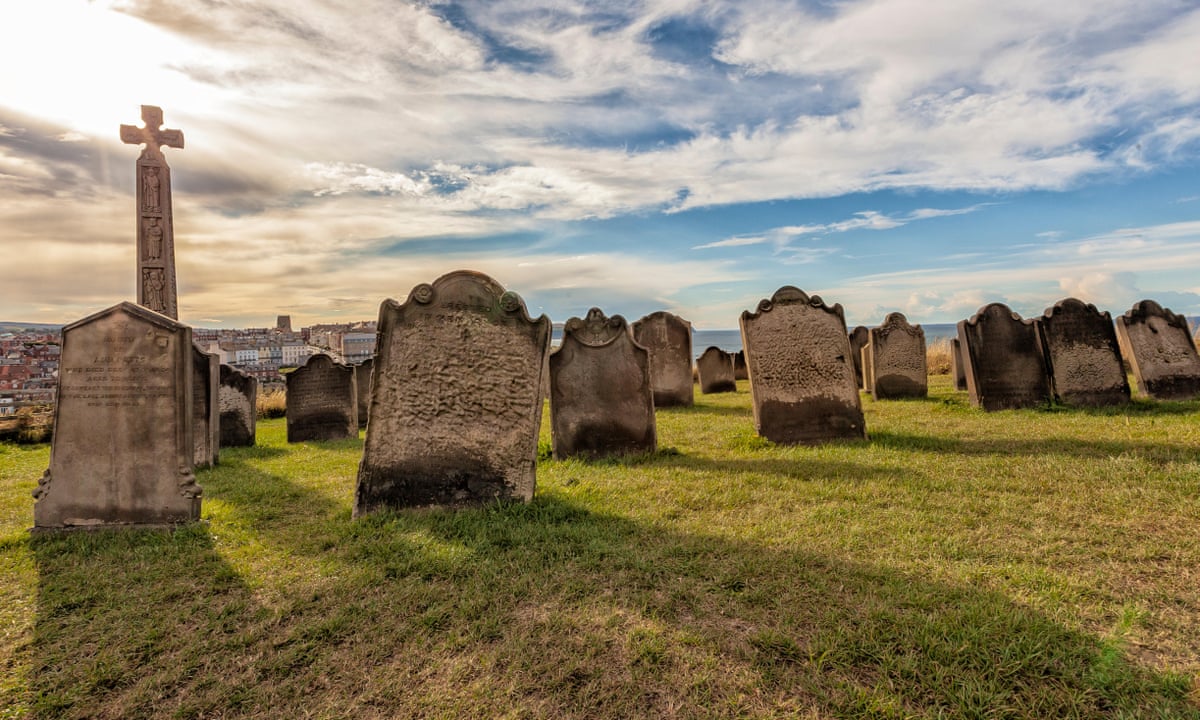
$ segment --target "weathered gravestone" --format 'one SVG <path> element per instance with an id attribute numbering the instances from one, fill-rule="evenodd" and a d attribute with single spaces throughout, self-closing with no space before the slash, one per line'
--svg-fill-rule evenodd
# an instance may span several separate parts
<path id="1" fill-rule="evenodd" d="M 530 501 L 535 490 L 535 466 L 542 409 L 542 377 L 552 324 L 546 315 L 531 320 L 521 297 L 480 272 L 456 271 L 414 288 L 404 304 L 388 299 L 381 305 L 371 391 L 371 416 L 358 477 L 354 513 L 356 517 L 386 507 L 478 505 L 508 498 Z"/>
<path id="2" fill-rule="evenodd" d="M 220 423 L 219 401 L 220 367 L 219 356 L 205 351 L 193 344 L 193 378 L 192 382 L 194 447 L 193 466 L 196 469 L 217 465 L 219 459 Z"/>
<path id="3" fill-rule="evenodd" d="M 983 306 L 972 318 L 958 322 L 958 336 L 970 403 L 987 411 L 1032 407 L 1048 402 L 1050 395 L 1049 379 L 1036 324 L 1031 320 L 1025 320 L 1001 302 Z"/>
<path id="4" fill-rule="evenodd" d="M 1122 353 L 1131 366 L 1139 390 L 1144 394 L 1157 399 L 1191 399 L 1200 394 L 1200 360 L 1185 317 L 1163 308 L 1154 300 L 1142 300 L 1117 319 L 1116 329 Z"/>
<path id="5" fill-rule="evenodd" d="M 730 392 L 736 392 L 736 384 L 734 372 L 732 355 L 716 346 L 709 346 L 697 360 L 696 366 L 701 392 L 707 394 Z"/>
<path id="6" fill-rule="evenodd" d="M 810 297 L 797 287 L 783 286 L 769 299 L 761 300 L 756 312 L 744 311 L 739 320 L 748 364 L 755 424 L 758 435 L 778 443 L 813 443 L 842 438 L 865 438 L 865 426 L 842 308 L 839 303 L 830 308 L 817 296 Z"/>
<path id="7" fill-rule="evenodd" d="M 220 379 L 218 394 L 218 405 L 220 416 L 220 447 L 254 446 L 256 441 L 257 397 L 258 381 L 255 377 L 229 365 L 221 364 L 219 369 Z"/>
<path id="8" fill-rule="evenodd" d="M 63 328 L 55 426 L 51 447 L 50 465 L 35 491 L 34 528 L 60 528 L 111 525 L 164 525 L 198 520 L 202 493 L 193 476 L 192 377 L 192 344 L 190 327 L 126 301 Z"/>
<path id="9" fill-rule="evenodd" d="M 749 380 L 748 368 L 745 357 L 745 350 L 740 350 L 731 354 L 733 363 L 735 380 Z"/>
<path id="10" fill-rule="evenodd" d="M 951 352 L 952 372 L 954 377 L 955 389 L 961 391 L 967 390 L 967 383 L 964 365 L 962 359 L 962 347 L 959 339 L 956 337 L 951 339 Z"/>
<path id="11" fill-rule="evenodd" d="M 599 308 L 591 308 L 585 319 L 571 317 L 564 326 L 562 344 L 549 357 L 551 390 L 550 403 L 553 457 L 558 460 L 581 455 L 589 458 L 652 452 L 656 449 L 655 405 L 651 384 L 651 361 L 647 349 L 637 344 L 624 318 L 620 314 L 608 319 Z"/>
<path id="12" fill-rule="evenodd" d="M 869 339 L 862 352 L 863 370 L 866 388 L 877 399 L 922 398 L 927 396 L 928 378 L 925 336 L 921 325 L 911 326 L 902 313 L 895 312 L 887 315 L 882 325 L 869 329 Z"/>
<path id="13" fill-rule="evenodd" d="M 327 354 L 317 354 L 310 357 L 304 365 L 286 375 L 286 406 L 287 442 L 293 442 L 333 440 L 358 437 L 357 392 L 353 368 L 333 361 Z"/>
<path id="14" fill-rule="evenodd" d="M 1112 319 L 1109 313 L 1074 298 L 1067 298 L 1046 309 L 1038 324 L 1049 370 L 1053 392 L 1059 403 L 1078 406 L 1102 406 L 1127 403 L 1131 396 Z"/>
<path id="15" fill-rule="evenodd" d="M 368 423 L 371 376 L 374 362 L 373 358 L 369 358 L 354 366 L 357 396 L 357 402 L 358 424 L 360 429 L 366 427 Z"/>
<path id="16" fill-rule="evenodd" d="M 633 323 L 632 327 L 635 341 L 649 351 L 651 382 L 655 407 L 692 406 L 694 402 L 694 388 L 691 359 L 692 351 L 690 323 L 675 314 L 659 311 L 648 315 Z"/>
<path id="17" fill-rule="evenodd" d="M 862 352 L 869 339 L 869 328 L 860 325 L 855 327 L 849 334 L 849 339 L 851 350 L 851 358 L 854 366 L 854 370 L 858 388 L 867 389 L 864 373 Z"/>

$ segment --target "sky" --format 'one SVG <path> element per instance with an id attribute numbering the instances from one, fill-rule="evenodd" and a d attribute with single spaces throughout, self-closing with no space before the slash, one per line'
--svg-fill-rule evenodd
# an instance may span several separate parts
<path id="1" fill-rule="evenodd" d="M 523 297 L 531 313 L 562 322 L 594 306 L 632 320 L 661 309 L 676 312 L 701 329 L 737 328 L 739 315 L 787 284 L 843 306 L 848 325 L 880 323 L 893 310 L 922 323 L 958 322 L 989 302 L 1004 302 L 1027 318 L 1072 295 L 1117 315 L 1147 297 L 1183 314 L 1200 315 L 1200 3 L 1196 0 L 611 0 L 355 0 L 7 0 L 0 13 L 0 321 L 66 323 L 135 296 L 134 147 L 120 143 L 119 124 L 140 124 L 140 104 L 161 106 L 166 127 L 184 131 L 185 149 L 163 148 L 172 170 L 180 320 L 201 327 L 262 327 L 289 313 L 293 326 L 376 319 L 381 302 L 456 269 L 481 270 Z"/>

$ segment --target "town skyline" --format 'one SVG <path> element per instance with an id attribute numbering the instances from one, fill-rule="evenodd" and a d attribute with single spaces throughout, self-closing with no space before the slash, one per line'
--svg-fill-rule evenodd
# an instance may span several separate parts
<path id="1" fill-rule="evenodd" d="M 739 315 L 787 284 L 844 306 L 847 325 L 876 325 L 891 311 L 904 312 L 913 323 L 954 323 L 997 301 L 1028 317 L 1071 295 L 1118 316 L 1145 297 L 1186 316 L 1200 316 L 1200 80 L 1193 49 L 1200 44 L 1200 9 L 1173 2 L 957 3 L 947 6 L 906 0 L 598 3 L 479 2 L 365 3 L 354 13 L 336 13 L 315 2 L 266 2 L 201 9 L 193 2 L 45 0 L 0 8 L 0 60 L 13 69 L 0 96 L 0 250 L 10 259 L 0 291 L 0 320 L 63 325 L 135 296 L 134 147 L 121 144 L 119 124 L 138 124 L 140 104 L 162 107 L 165 127 L 183 130 L 187 148 L 163 150 L 172 169 L 180 320 L 200 328 L 270 327 L 276 315 L 290 314 L 297 326 L 375 320 L 380 303 L 458 268 L 482 271 L 523 297 L 531 314 L 561 322 L 594 306 L 632 320 L 659 309 L 677 313 L 701 329 L 736 329 Z"/>

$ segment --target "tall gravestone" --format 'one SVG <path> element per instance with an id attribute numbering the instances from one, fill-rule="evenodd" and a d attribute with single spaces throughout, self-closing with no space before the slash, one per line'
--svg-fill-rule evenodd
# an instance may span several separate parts
<path id="1" fill-rule="evenodd" d="M 869 378 L 867 388 L 877 400 L 926 397 L 928 393 L 928 377 L 925 336 L 921 325 L 910 325 L 902 313 L 895 312 L 888 315 L 880 326 L 870 329 L 868 341 L 862 352 L 864 378 Z"/>
<path id="2" fill-rule="evenodd" d="M 440 506 L 459 507 L 488 503 L 500 499 L 532 500 L 534 492 L 537 448 L 542 409 L 542 377 L 550 341 L 551 323 L 547 316 L 531 319 L 521 298 L 486 275 L 471 271 L 456 271 L 414 288 L 404 303 L 388 300 L 381 304 L 371 390 L 371 415 L 358 476 L 354 511 L 355 517 L 387 507 Z"/>
<path id="3" fill-rule="evenodd" d="M 1162 307 L 1154 300 L 1142 300 L 1117 319 L 1116 329 L 1121 349 L 1132 369 L 1138 388 L 1144 395 L 1163 400 L 1192 399 L 1200 395 L 1200 358 L 1185 317 Z"/>
<path id="4" fill-rule="evenodd" d="M 35 491 L 34 528 L 62 528 L 113 525 L 164 525 L 198 520 L 202 494 L 193 474 L 192 379 L 192 344 L 190 327 L 126 301 L 63 328 L 55 426 L 51 447 L 50 465 Z"/>
<path id="5" fill-rule="evenodd" d="M 992 303 L 982 307 L 972 318 L 958 322 L 958 336 L 970 403 L 987 411 L 1032 407 L 1047 403 L 1050 397 L 1050 384 L 1038 331 L 1034 321 L 1023 319 L 1003 303 Z"/>
<path id="6" fill-rule="evenodd" d="M 749 375 L 744 350 L 740 350 L 731 354 L 734 370 L 734 376 L 735 380 L 749 380 Z"/>
<path id="7" fill-rule="evenodd" d="M 869 328 L 859 325 L 849 332 L 849 339 L 851 350 L 851 357 L 854 367 L 856 378 L 857 386 L 863 389 L 867 389 L 863 366 L 863 359 L 862 352 L 869 339 Z"/>
<path id="8" fill-rule="evenodd" d="M 962 349 L 960 340 L 956 337 L 951 339 L 951 353 L 952 371 L 954 379 L 955 389 L 959 391 L 965 391 L 968 389 L 964 365 L 962 359 Z"/>
<path id="9" fill-rule="evenodd" d="M 580 456 L 587 458 L 653 452 L 656 448 L 655 404 L 651 384 L 651 362 L 649 352 L 637 343 L 624 318 L 620 314 L 608 319 L 599 308 L 591 308 L 585 319 L 572 317 L 564 324 L 562 344 L 549 357 L 551 390 L 550 403 L 553 456 L 558 459 Z"/>
<path id="10" fill-rule="evenodd" d="M 229 365 L 221 364 L 219 370 L 218 402 L 220 433 L 219 447 L 231 447 L 254 446 L 256 441 L 257 400 L 258 382 L 257 378 Z"/>
<path id="11" fill-rule="evenodd" d="M 357 437 L 359 428 L 357 414 L 357 392 L 353 368 L 336 362 L 326 354 L 317 354 L 310 357 L 304 365 L 286 375 L 286 408 L 287 442 L 293 442 L 334 440 Z"/>
<path id="12" fill-rule="evenodd" d="M 365 428 L 368 423 L 369 404 L 371 377 L 373 366 L 373 358 L 369 358 L 354 366 L 357 397 L 358 424 L 360 429 Z"/>
<path id="13" fill-rule="evenodd" d="M 716 346 L 710 346 L 697 358 L 696 369 L 701 392 L 707 394 L 730 392 L 736 392 L 736 382 L 734 372 L 732 355 Z"/>
<path id="14" fill-rule="evenodd" d="M 220 433 L 219 387 L 220 381 L 220 363 L 218 354 L 206 352 L 193 344 L 193 378 L 192 382 L 194 446 L 193 466 L 197 469 L 216 465 L 219 459 Z"/>
<path id="15" fill-rule="evenodd" d="M 818 295 L 810 297 L 797 287 L 783 286 L 769 299 L 761 300 L 755 312 L 746 311 L 741 314 L 740 324 L 750 377 L 755 426 L 758 434 L 774 442 L 811 444 L 841 438 L 860 439 L 865 437 L 865 425 L 851 353 L 849 337 L 840 303 L 829 308 Z"/>
<path id="16" fill-rule="evenodd" d="M 1049 369 L 1053 393 L 1059 402 L 1069 405 L 1094 407 L 1127 403 L 1130 399 L 1130 391 L 1113 322 L 1109 313 L 1074 298 L 1067 298 L 1046 309 L 1038 324 Z"/>
<path id="17" fill-rule="evenodd" d="M 679 316 L 665 311 L 659 311 L 648 315 L 633 323 L 632 327 L 635 341 L 649 351 L 651 382 L 655 408 L 674 406 L 692 406 L 694 402 L 694 388 L 691 359 L 692 355 L 691 324 Z"/>
<path id="18" fill-rule="evenodd" d="M 145 144 L 137 162 L 137 272 L 138 304 L 173 318 L 178 318 L 177 299 L 177 286 L 174 256 L 170 169 L 160 149 L 162 145 L 179 149 L 184 147 L 183 133 L 178 130 L 161 128 L 163 121 L 162 109 L 154 106 L 142 105 L 141 110 L 144 127 L 120 125 L 120 138 L 126 144 Z"/>

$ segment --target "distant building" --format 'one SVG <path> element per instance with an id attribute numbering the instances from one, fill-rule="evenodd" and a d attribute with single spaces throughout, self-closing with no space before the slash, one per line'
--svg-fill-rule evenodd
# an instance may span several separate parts
<path id="1" fill-rule="evenodd" d="M 342 333 L 340 352 L 346 363 L 356 364 L 374 356 L 377 335 L 373 332 L 369 333 L 362 332 Z"/>

